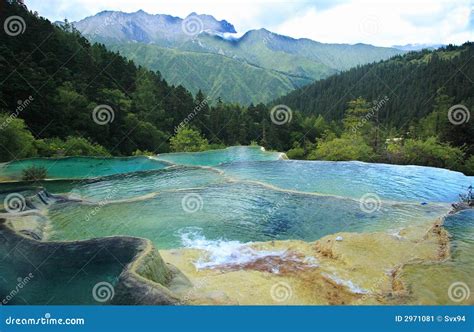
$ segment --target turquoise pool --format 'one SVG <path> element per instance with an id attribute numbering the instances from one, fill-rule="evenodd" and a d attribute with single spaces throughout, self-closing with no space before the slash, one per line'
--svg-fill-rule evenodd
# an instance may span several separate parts
<path id="1" fill-rule="evenodd" d="M 41 228 L 43 240 L 63 241 L 84 240 L 119 235 L 149 238 L 159 250 L 186 247 L 200 248 L 210 246 L 217 250 L 226 250 L 244 243 L 277 240 L 295 240 L 314 241 L 326 235 L 341 232 L 367 232 L 382 231 L 397 237 L 399 230 L 407 226 L 429 223 L 450 211 L 450 206 L 474 181 L 461 173 L 429 167 L 387 165 L 356 162 L 296 161 L 282 159 L 282 154 L 264 151 L 258 147 L 235 147 L 227 149 L 198 153 L 165 154 L 152 158 L 145 157 L 125 158 L 91 158 L 31 159 L 1 165 L 0 178 L 18 178 L 23 168 L 34 165 L 47 167 L 50 180 L 33 184 L 57 196 L 52 200 L 45 199 L 38 213 L 44 222 Z M 79 289 L 89 288 L 100 280 L 106 280 L 114 285 L 123 266 L 112 263 L 105 257 L 92 261 L 78 279 L 74 273 L 77 268 L 74 250 L 48 259 L 48 251 L 41 252 L 16 251 L 14 243 L 3 240 L 0 233 L 0 272 L 0 295 L 5 294 L 16 284 L 15 279 L 31 270 L 31 265 L 41 265 L 32 291 L 12 300 L 14 304 L 50 301 L 52 303 L 91 303 L 90 295 L 73 294 Z M 448 274 L 464 277 L 472 272 L 472 253 L 474 246 L 472 236 L 474 215 L 468 211 L 448 217 L 446 227 L 452 236 L 453 252 L 452 261 L 428 267 L 434 276 Z M 2 183 L 0 187 L 0 197 L 5 205 L 10 193 L 20 194 L 25 200 L 24 211 L 35 211 L 35 202 L 28 197 L 37 194 L 39 188 L 29 188 L 28 184 Z M 416 283 L 426 267 L 413 266 L 406 269 L 405 277 Z M 420 294 L 430 303 L 447 301 L 432 294 Z M 14 216 L 3 213 L 4 218 L 13 218 L 14 222 L 22 220 L 21 214 Z M 55 266 L 62 266 L 65 260 L 69 260 L 61 274 L 56 273 Z M 81 254 L 79 262 L 93 257 Z M 130 259 L 124 251 L 123 260 Z M 64 284 L 64 277 L 72 282 Z M 56 286 L 47 290 L 51 282 Z"/>

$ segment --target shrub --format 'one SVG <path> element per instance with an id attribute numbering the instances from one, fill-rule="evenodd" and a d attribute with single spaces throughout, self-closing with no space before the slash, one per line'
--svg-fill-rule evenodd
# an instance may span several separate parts
<path id="1" fill-rule="evenodd" d="M 439 142 L 436 137 L 431 137 L 425 140 L 413 139 L 407 139 L 404 143 L 399 152 L 402 163 L 437 167 L 441 167 L 453 169 L 460 169 L 464 155 L 464 152 L 459 148 L 453 147 L 448 144 Z"/>
<path id="2" fill-rule="evenodd" d="M 64 141 L 58 138 L 38 140 L 35 143 L 36 148 L 40 156 L 50 157 L 65 156 L 110 156 L 110 153 L 102 146 L 98 144 L 90 142 L 89 140 L 81 137 L 74 137 L 70 136 Z"/>
<path id="3" fill-rule="evenodd" d="M 110 153 L 102 146 L 98 144 L 93 143 L 86 139 L 81 137 L 68 137 L 64 143 L 64 147 L 66 155 L 73 156 L 110 156 Z"/>
<path id="4" fill-rule="evenodd" d="M 207 150 L 213 150 L 224 149 L 227 147 L 223 144 L 217 143 L 212 143 L 214 144 L 209 144 L 206 149 Z"/>
<path id="5" fill-rule="evenodd" d="M 184 127 L 180 127 L 175 136 L 170 139 L 171 150 L 175 152 L 194 152 L 207 150 L 209 145 L 207 139 L 203 138 L 199 132 L 186 126 Z"/>
<path id="6" fill-rule="evenodd" d="M 138 149 L 134 151 L 132 155 L 135 156 L 155 156 L 156 154 L 156 153 L 145 150 L 143 151 L 139 149 Z"/>
<path id="7" fill-rule="evenodd" d="M 15 117 L 2 114 L 0 114 L 0 162 L 7 161 L 17 158 L 25 158 L 35 156 L 37 152 L 34 143 L 34 138 L 30 131 L 27 128 L 24 121 Z"/>
<path id="8" fill-rule="evenodd" d="M 289 159 L 304 159 L 305 155 L 305 152 L 303 148 L 301 147 L 296 147 L 287 151 L 286 154 Z"/>
<path id="9" fill-rule="evenodd" d="M 47 176 L 47 170 L 45 167 L 39 166 L 30 166 L 22 171 L 22 180 L 27 181 L 36 181 L 45 179 Z"/>
<path id="10" fill-rule="evenodd" d="M 364 142 L 362 138 L 358 137 L 352 138 L 337 138 L 326 141 L 320 141 L 317 145 L 316 150 L 312 151 L 309 156 L 309 159 L 318 160 L 343 161 L 357 160 L 362 161 L 370 161 L 374 156 L 374 150 Z"/>
<path id="11" fill-rule="evenodd" d="M 474 155 L 472 155 L 466 160 L 464 166 L 463 171 L 466 175 L 473 176 L 474 176 Z"/>

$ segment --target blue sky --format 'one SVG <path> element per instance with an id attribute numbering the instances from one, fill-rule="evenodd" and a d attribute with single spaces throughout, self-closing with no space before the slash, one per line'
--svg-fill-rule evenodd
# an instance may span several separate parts
<path id="1" fill-rule="evenodd" d="M 149 13 L 169 14 L 185 18 L 191 12 L 210 14 L 219 19 L 225 19 L 234 25 L 240 34 L 251 29 L 266 28 L 272 31 L 297 38 L 305 37 L 322 42 L 345 43 L 356 43 L 360 42 L 383 46 L 400 45 L 411 43 L 433 44 L 462 43 L 468 40 L 472 41 L 474 33 L 474 6 L 471 0 L 371 0 L 316 0 L 312 1 L 296 0 L 291 1 L 265 0 L 193 0 L 174 0 L 170 1 L 156 0 L 135 0 L 131 1 L 119 0 L 25 0 L 28 7 L 53 21 L 67 18 L 72 21 L 79 20 L 103 10 L 120 10 L 126 12 L 132 12 L 142 9 Z"/>

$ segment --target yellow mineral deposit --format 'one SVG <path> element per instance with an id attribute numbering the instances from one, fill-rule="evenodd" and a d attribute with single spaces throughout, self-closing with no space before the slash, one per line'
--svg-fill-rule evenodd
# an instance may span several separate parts
<path id="1" fill-rule="evenodd" d="M 340 233 L 327 236 L 315 242 L 291 241 L 275 241 L 250 244 L 253 250 L 272 251 L 284 251 L 285 255 L 264 257 L 244 264 L 233 264 L 197 269 L 194 263 L 206 256 L 206 251 L 193 249 L 178 249 L 161 251 L 164 260 L 178 267 L 193 283 L 193 288 L 184 290 L 179 294 L 187 304 L 235 304 L 250 305 L 255 304 L 284 305 L 307 304 L 380 304 L 417 303 L 416 292 L 410 292 L 409 280 L 401 277 L 405 266 L 441 262 L 449 257 L 448 233 L 442 228 L 440 220 L 423 226 L 408 227 L 393 235 L 381 232 L 369 233 Z"/>

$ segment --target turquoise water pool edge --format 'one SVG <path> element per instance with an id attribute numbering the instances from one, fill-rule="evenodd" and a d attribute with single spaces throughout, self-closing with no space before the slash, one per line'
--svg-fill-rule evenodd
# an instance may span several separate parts
<path id="1" fill-rule="evenodd" d="M 382 236 L 391 241 L 408 241 L 404 229 L 425 229 L 442 217 L 452 234 L 451 243 L 458 248 L 445 266 L 433 264 L 432 270 L 440 275 L 452 273 L 451 277 L 469 275 L 472 269 L 468 253 L 474 246 L 472 223 L 464 222 L 473 218 L 471 213 L 461 219 L 447 213 L 473 179 L 457 172 L 427 167 L 345 162 L 304 161 L 282 160 L 277 153 L 267 153 L 256 147 L 236 147 L 227 149 L 200 153 L 172 154 L 173 161 L 160 161 L 153 157 L 123 158 L 62 158 L 58 160 L 35 159 L 28 162 L 17 163 L 13 170 L 18 172 L 23 166 L 41 164 L 49 165 L 57 179 L 37 182 L 35 188 L 28 188 L 29 182 L 0 183 L 0 199 L 8 209 L 0 218 L 6 218 L 10 228 L 22 235 L 38 239 L 46 246 L 50 243 L 71 243 L 94 238 L 100 241 L 116 236 L 145 238 L 159 250 L 201 250 L 208 251 L 206 255 L 233 262 L 265 256 L 266 252 L 249 252 L 248 247 L 259 243 L 270 247 L 275 242 L 284 247 L 293 243 L 312 243 L 326 236 L 342 235 L 349 243 L 348 233 Z M 417 279 L 422 270 L 414 268 L 406 273 L 407 280 Z M 36 261 L 35 251 L 23 253 L 32 261 Z M 5 204 L 13 193 L 16 205 Z M 465 224 L 463 229 L 453 228 L 453 219 L 458 225 Z M 59 177 L 64 175 L 72 175 L 68 181 Z M 0 235 L 0 249 L 4 246 Z"/>

